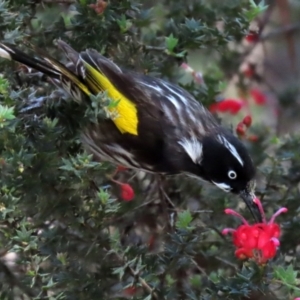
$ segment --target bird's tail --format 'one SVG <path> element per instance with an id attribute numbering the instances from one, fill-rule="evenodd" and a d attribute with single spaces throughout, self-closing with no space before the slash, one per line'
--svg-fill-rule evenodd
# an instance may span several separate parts
<path id="1" fill-rule="evenodd" d="M 38 49 L 34 49 L 34 52 L 39 56 L 37 58 L 33 57 L 18 49 L 14 46 L 8 44 L 0 43 L 0 57 L 10 60 L 16 61 L 45 74 L 55 82 L 62 84 L 64 89 L 68 91 L 76 100 L 81 101 L 81 96 L 78 94 L 82 93 L 89 96 L 92 92 L 90 90 L 84 82 L 82 82 L 78 75 L 73 72 L 68 68 L 55 59 L 49 56 L 49 55 Z M 73 50 L 75 55 L 75 50 Z"/>
<path id="2" fill-rule="evenodd" d="M 105 111 L 115 124 L 121 133 L 129 133 L 133 135 L 138 135 L 138 113 L 136 103 L 130 99 L 132 98 L 131 92 L 126 92 L 127 96 L 122 93 L 125 85 L 130 85 L 131 83 L 126 74 L 115 64 L 94 50 L 88 49 L 80 53 L 77 52 L 63 41 L 59 40 L 57 43 L 58 47 L 64 52 L 72 64 L 70 67 L 62 64 L 43 50 L 33 47 L 34 57 L 27 54 L 21 51 L 14 46 L 2 43 L 0 43 L 0 57 L 19 62 L 37 70 L 48 76 L 54 84 L 61 87 L 68 92 L 75 101 L 81 102 L 93 95 L 97 95 L 102 92 L 107 92 L 107 96 L 114 101 L 113 105 L 104 106 Z"/>

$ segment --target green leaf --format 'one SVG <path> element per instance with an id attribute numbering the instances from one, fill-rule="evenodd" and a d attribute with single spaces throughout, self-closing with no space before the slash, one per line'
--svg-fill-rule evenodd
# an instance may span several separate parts
<path id="1" fill-rule="evenodd" d="M 281 280 L 283 284 L 292 285 L 296 285 L 297 283 L 297 274 L 299 272 L 295 271 L 294 270 L 292 264 L 285 269 L 284 267 L 280 266 L 276 267 L 274 271 L 275 271 L 274 274 L 277 279 Z"/>
<path id="2" fill-rule="evenodd" d="M 181 212 L 178 215 L 178 220 L 176 222 L 176 227 L 180 229 L 192 229 L 194 228 L 189 226 L 193 218 L 189 210 L 186 210 Z"/>
<path id="3" fill-rule="evenodd" d="M 8 91 L 9 83 L 6 79 L 1 76 L 0 77 L 0 95 L 8 96 L 6 95 L 8 95 Z"/>
<path id="4" fill-rule="evenodd" d="M 0 105 L 0 124 L 3 123 L 8 120 L 11 120 L 15 118 L 14 111 L 14 107 L 12 107 L 4 106 Z"/>
<path id="5" fill-rule="evenodd" d="M 122 279 L 125 273 L 125 271 L 127 267 L 128 266 L 120 266 L 122 267 L 114 268 L 112 274 L 118 275 L 120 280 Z"/>
<path id="6" fill-rule="evenodd" d="M 187 52 L 188 51 L 184 50 L 178 53 L 173 53 L 170 55 L 174 55 L 173 56 L 181 58 L 186 56 Z"/>
<path id="7" fill-rule="evenodd" d="M 202 277 L 198 274 L 196 274 L 190 277 L 190 282 L 193 287 L 195 287 L 199 288 L 202 284 Z"/>
<path id="8" fill-rule="evenodd" d="M 132 25 L 132 22 L 129 20 L 127 20 L 125 15 L 122 15 L 120 19 L 117 20 L 117 22 L 119 26 L 122 33 L 124 33 L 128 31 Z"/>
<path id="9" fill-rule="evenodd" d="M 264 0 L 263 0 L 258 4 L 255 3 L 254 0 L 249 0 L 250 4 L 250 9 L 246 11 L 245 10 L 245 15 L 249 22 L 250 22 L 255 19 L 258 15 L 265 11 L 268 7 L 268 5 L 265 5 L 265 4 Z"/>
<path id="10" fill-rule="evenodd" d="M 98 193 L 97 192 L 98 197 L 103 205 L 106 205 L 108 202 L 110 196 L 108 192 L 102 188 L 101 187 Z"/>
<path id="11" fill-rule="evenodd" d="M 171 34 L 168 38 L 167 36 L 165 40 L 166 44 L 166 47 L 169 52 L 173 52 L 174 49 L 177 45 L 179 40 L 172 35 L 174 34 Z"/>

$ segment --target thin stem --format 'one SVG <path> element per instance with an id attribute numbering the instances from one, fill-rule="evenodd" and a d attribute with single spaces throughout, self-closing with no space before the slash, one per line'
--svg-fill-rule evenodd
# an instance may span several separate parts
<path id="1" fill-rule="evenodd" d="M 136 278 L 142 286 L 153 298 L 154 299 L 159 299 L 157 294 L 155 292 L 153 288 L 140 276 L 138 272 L 136 272 L 129 266 L 126 267 L 126 268 L 132 277 Z M 124 260 L 118 253 L 114 252 L 113 252 L 120 261 L 124 262 Z"/>
<path id="2" fill-rule="evenodd" d="M 208 277 L 208 276 L 204 269 L 198 265 L 198 264 L 192 257 L 191 260 L 200 273 L 202 273 L 204 276 Z"/>

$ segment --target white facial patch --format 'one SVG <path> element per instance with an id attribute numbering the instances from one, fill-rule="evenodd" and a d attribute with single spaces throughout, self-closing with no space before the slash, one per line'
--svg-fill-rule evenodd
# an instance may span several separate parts
<path id="1" fill-rule="evenodd" d="M 218 135 L 218 139 L 230 152 L 238 161 L 242 166 L 244 165 L 243 161 L 236 149 L 224 136 Z"/>
<path id="2" fill-rule="evenodd" d="M 10 60 L 11 60 L 11 56 L 3 47 L 3 45 L 2 47 L 0 43 L 0 57 Z"/>
<path id="3" fill-rule="evenodd" d="M 190 137 L 192 138 L 183 138 L 182 140 L 178 141 L 178 145 L 179 144 L 183 147 L 186 152 L 190 157 L 194 163 L 199 164 L 200 164 L 202 157 L 203 151 L 203 147 L 201 143 L 194 137 Z"/>
<path id="4" fill-rule="evenodd" d="M 219 188 L 226 192 L 229 192 L 231 189 L 232 188 L 228 185 L 224 183 L 217 183 L 213 181 L 211 182 L 214 184 Z"/>

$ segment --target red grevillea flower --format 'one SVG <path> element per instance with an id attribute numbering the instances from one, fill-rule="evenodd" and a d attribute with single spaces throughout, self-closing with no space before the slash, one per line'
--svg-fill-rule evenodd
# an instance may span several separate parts
<path id="1" fill-rule="evenodd" d="M 263 208 L 260 201 L 257 197 L 254 201 L 257 204 L 261 214 L 263 222 L 251 225 L 238 213 L 231 209 L 225 209 L 225 213 L 233 215 L 238 217 L 242 220 L 243 224 L 236 229 L 230 228 L 226 228 L 221 232 L 224 234 L 232 233 L 233 242 L 236 248 L 235 255 L 238 259 L 245 259 L 250 258 L 255 260 L 259 264 L 265 264 L 268 260 L 273 258 L 276 254 L 277 249 L 280 244 L 279 240 L 280 232 L 281 234 L 280 227 L 277 223 L 274 223 L 275 219 L 279 214 L 287 212 L 287 208 L 284 207 L 279 209 L 271 218 L 269 222 L 267 222 Z"/>
<path id="2" fill-rule="evenodd" d="M 129 201 L 133 200 L 133 199 L 135 195 L 133 188 L 128 184 L 124 184 L 124 183 L 120 185 L 121 189 L 121 198 L 125 201 Z"/>
<path id="3" fill-rule="evenodd" d="M 110 178 L 110 180 L 119 185 L 121 190 L 120 197 L 125 201 L 132 201 L 134 199 L 135 195 L 135 193 L 133 189 L 130 184 L 120 182 L 112 178 Z"/>
<path id="4" fill-rule="evenodd" d="M 261 105 L 261 106 L 266 104 L 267 100 L 267 98 L 265 94 L 263 92 L 256 88 L 254 88 L 250 90 L 250 94 L 254 101 L 257 105 Z"/>
<path id="5" fill-rule="evenodd" d="M 228 98 L 219 102 L 211 104 L 209 108 L 210 111 L 213 112 L 219 112 L 223 113 L 227 112 L 233 115 L 237 114 L 245 105 L 245 103 L 244 101 L 239 99 Z"/>

